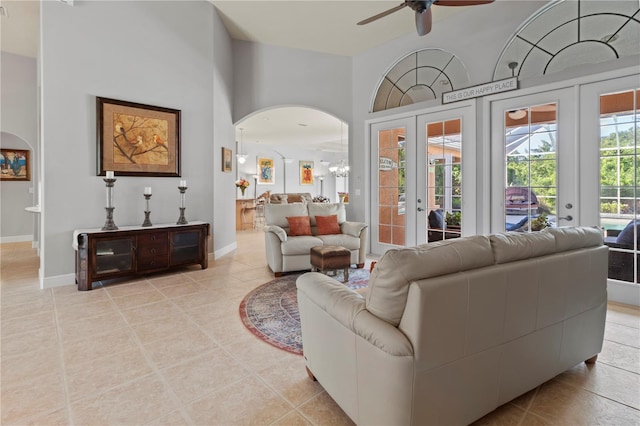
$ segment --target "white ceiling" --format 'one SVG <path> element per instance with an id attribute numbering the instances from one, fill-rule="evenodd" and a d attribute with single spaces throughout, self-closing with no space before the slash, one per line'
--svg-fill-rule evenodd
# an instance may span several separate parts
<path id="1" fill-rule="evenodd" d="M 301 107 L 283 107 L 260 112 L 249 117 L 236 126 L 236 140 L 240 142 L 242 133 L 243 151 L 247 143 L 256 143 L 273 146 L 294 146 L 299 148 L 331 152 L 348 152 L 348 125 L 328 114 L 314 109 Z"/>
<path id="2" fill-rule="evenodd" d="M 210 0 L 219 11 L 224 23 L 232 38 L 236 39 L 348 56 L 352 56 L 406 34 L 416 32 L 414 12 L 407 7 L 374 22 L 361 26 L 355 23 L 401 4 L 402 0 L 286 0 L 282 1 L 262 0 Z M 432 8 L 434 27 L 442 19 L 469 7 L 450 7 L 436 6 Z"/>
<path id="3" fill-rule="evenodd" d="M 32 0 L 1 0 L 0 5 L 8 16 L 0 16 L 0 46 L 2 51 L 21 55 L 34 58 L 37 57 L 38 52 L 39 32 L 39 2 Z"/>

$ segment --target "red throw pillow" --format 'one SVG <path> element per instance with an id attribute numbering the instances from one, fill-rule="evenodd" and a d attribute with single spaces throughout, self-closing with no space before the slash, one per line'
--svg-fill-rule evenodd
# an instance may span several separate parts
<path id="1" fill-rule="evenodd" d="M 311 230 L 310 224 L 310 220 L 309 216 L 298 216 L 294 217 L 286 217 L 289 224 L 290 229 L 289 236 L 297 236 L 312 235 Z"/>
<path id="2" fill-rule="evenodd" d="M 318 235 L 324 235 L 339 234 L 341 233 L 338 221 L 337 215 L 331 215 L 329 216 L 315 216 L 318 231 Z"/>

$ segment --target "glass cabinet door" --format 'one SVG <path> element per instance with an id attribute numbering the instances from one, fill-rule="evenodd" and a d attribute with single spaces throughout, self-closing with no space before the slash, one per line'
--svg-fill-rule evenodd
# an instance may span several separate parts
<path id="1" fill-rule="evenodd" d="M 98 276 L 106 274 L 124 273 L 133 271 L 133 239 L 129 237 L 125 238 L 111 239 L 102 239 L 94 240 L 94 244 L 95 267 L 94 274 Z"/>

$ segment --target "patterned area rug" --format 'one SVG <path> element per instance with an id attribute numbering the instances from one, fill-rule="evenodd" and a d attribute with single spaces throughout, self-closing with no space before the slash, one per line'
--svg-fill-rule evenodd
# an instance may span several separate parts
<path id="1" fill-rule="evenodd" d="M 275 279 L 258 287 L 245 296 L 239 307 L 240 316 L 244 324 L 251 332 L 264 341 L 276 347 L 295 354 L 302 355 L 302 347 L 300 317 L 297 302 L 296 280 L 302 273 L 286 275 Z M 363 269 L 350 269 L 349 281 L 346 285 L 355 290 L 366 288 L 368 284 L 369 270 Z M 342 280 L 342 273 L 338 273 L 337 279 Z"/>

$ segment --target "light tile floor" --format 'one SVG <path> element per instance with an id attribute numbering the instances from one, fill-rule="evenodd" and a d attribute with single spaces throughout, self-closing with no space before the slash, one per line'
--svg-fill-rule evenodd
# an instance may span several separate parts
<path id="1" fill-rule="evenodd" d="M 307 378 L 302 358 L 269 346 L 248 332 L 239 319 L 238 306 L 245 293 L 272 278 L 266 265 L 262 232 L 238 232 L 238 251 L 212 262 L 206 271 L 196 268 L 100 287 L 88 292 L 78 292 L 74 285 L 45 290 L 37 289 L 38 259 L 29 243 L 0 244 L 1 290 L 1 425 L 213 425 L 217 424 L 332 425 L 352 423 L 320 386 Z M 640 309 L 614 304 L 609 304 L 604 349 L 594 366 L 579 365 L 480 419 L 477 425 L 597 424 L 620 425 L 640 425 Z"/>

